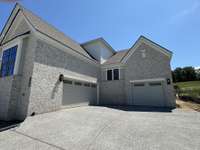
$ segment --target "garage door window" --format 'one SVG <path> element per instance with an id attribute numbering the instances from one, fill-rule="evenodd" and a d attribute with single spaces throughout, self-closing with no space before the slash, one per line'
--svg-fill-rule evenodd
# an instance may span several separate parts
<path id="1" fill-rule="evenodd" d="M 72 84 L 72 81 L 68 80 L 64 80 L 63 83 L 70 84 Z"/>
<path id="2" fill-rule="evenodd" d="M 92 88 L 96 88 L 96 84 L 92 84 L 91 86 Z"/>
<path id="3" fill-rule="evenodd" d="M 150 86 L 161 86 L 161 83 L 159 82 L 155 82 L 153 83 L 149 83 Z"/>
<path id="4" fill-rule="evenodd" d="M 88 83 L 84 83 L 85 88 L 86 87 L 90 87 L 90 84 Z"/>
<path id="5" fill-rule="evenodd" d="M 83 84 L 80 82 L 75 82 L 74 84 L 78 86 L 81 86 Z"/>
<path id="6" fill-rule="evenodd" d="M 140 86 L 144 86 L 144 83 L 134 83 L 134 86 L 139 87 Z"/>

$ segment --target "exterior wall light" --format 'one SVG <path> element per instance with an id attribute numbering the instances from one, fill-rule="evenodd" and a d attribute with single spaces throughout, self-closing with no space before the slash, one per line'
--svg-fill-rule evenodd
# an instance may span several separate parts
<path id="1" fill-rule="evenodd" d="M 61 83 L 64 79 L 64 76 L 65 75 L 61 74 L 59 76 L 59 80 Z"/>
<path id="2" fill-rule="evenodd" d="M 170 86 L 171 82 L 171 81 L 168 77 L 167 80 L 167 84 L 169 84 Z"/>

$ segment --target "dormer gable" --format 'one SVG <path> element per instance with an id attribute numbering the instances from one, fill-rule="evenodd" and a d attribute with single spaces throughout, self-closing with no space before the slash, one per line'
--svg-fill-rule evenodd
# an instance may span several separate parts
<path id="1" fill-rule="evenodd" d="M 106 61 L 112 56 L 116 53 L 114 49 L 102 38 L 100 38 L 86 42 L 80 45 L 88 52 L 88 53 L 100 63 L 102 64 Z"/>

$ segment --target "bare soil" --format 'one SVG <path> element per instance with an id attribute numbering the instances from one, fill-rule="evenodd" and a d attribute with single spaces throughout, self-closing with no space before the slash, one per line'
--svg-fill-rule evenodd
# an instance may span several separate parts
<path id="1" fill-rule="evenodd" d="M 194 110 L 200 112 L 200 104 L 196 103 L 192 101 L 185 101 L 178 99 L 176 101 L 177 108 L 179 108 L 190 111 L 190 110 Z"/>

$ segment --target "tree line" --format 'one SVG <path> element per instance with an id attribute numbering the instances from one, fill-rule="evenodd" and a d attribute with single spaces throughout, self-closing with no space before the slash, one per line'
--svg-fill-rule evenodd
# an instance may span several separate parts
<path id="1" fill-rule="evenodd" d="M 196 69 L 196 71 L 194 67 L 189 66 L 187 67 L 182 67 L 184 68 L 179 67 L 172 71 L 173 82 L 180 82 L 191 81 L 195 81 L 200 80 L 200 69 Z"/>

